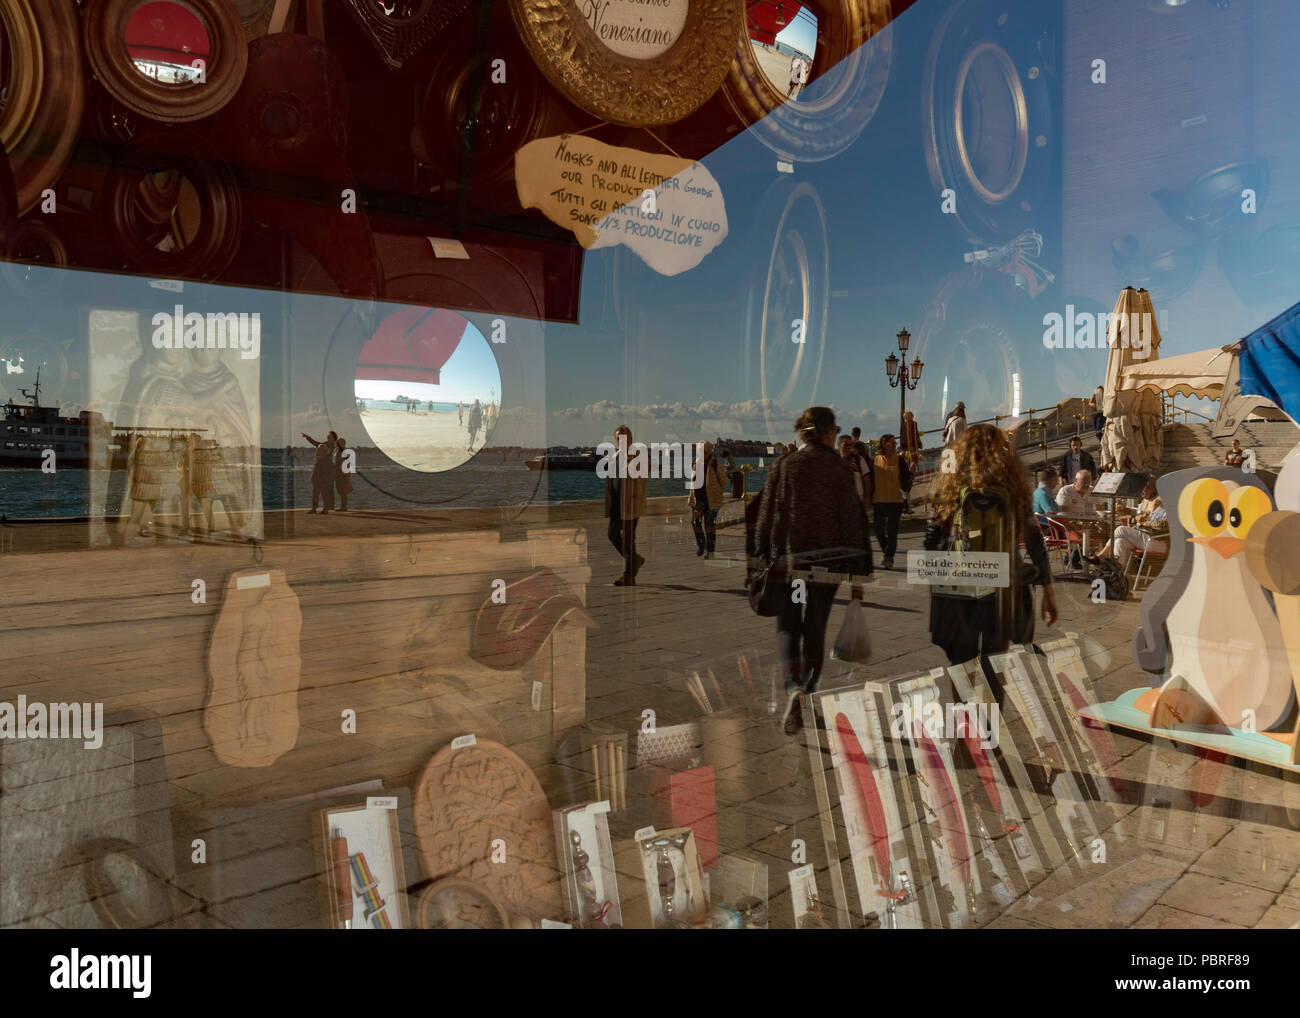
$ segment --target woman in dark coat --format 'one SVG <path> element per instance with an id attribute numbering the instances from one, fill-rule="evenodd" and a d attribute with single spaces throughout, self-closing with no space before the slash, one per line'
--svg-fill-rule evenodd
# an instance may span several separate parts
<path id="1" fill-rule="evenodd" d="M 773 564 L 789 554 L 791 569 L 801 570 L 815 564 L 859 575 L 871 573 L 871 550 L 865 539 L 865 518 L 849 467 L 834 449 L 839 430 L 833 412 L 824 406 L 806 409 L 794 427 L 805 443 L 799 451 L 782 458 L 770 473 L 762 493 L 756 529 L 755 549 L 758 558 Z M 785 674 L 786 704 L 783 728 L 791 736 L 803 725 L 798 698 L 816 688 L 824 660 L 825 632 L 838 584 L 806 583 L 799 598 L 793 585 L 788 585 L 777 619 L 779 649 Z"/>
<path id="2" fill-rule="evenodd" d="M 988 424 L 969 427 L 955 445 L 956 472 L 941 474 L 934 495 L 936 517 L 927 529 L 924 546 L 929 551 L 950 548 L 959 505 L 963 500 L 970 543 L 983 550 L 1009 552 L 1009 585 L 981 598 L 931 592 L 931 640 L 945 651 L 951 663 L 963 663 L 980 655 L 1004 652 L 1011 643 L 1030 643 L 1035 620 L 1030 584 L 1043 586 L 1042 615 L 1049 625 L 1055 624 L 1058 614 L 1044 538 L 1032 515 L 1032 501 L 1025 470 L 1005 432 Z M 1031 564 L 1023 564 L 1019 547 L 1023 539 Z M 978 536 L 970 521 L 978 514 L 982 524 Z"/>

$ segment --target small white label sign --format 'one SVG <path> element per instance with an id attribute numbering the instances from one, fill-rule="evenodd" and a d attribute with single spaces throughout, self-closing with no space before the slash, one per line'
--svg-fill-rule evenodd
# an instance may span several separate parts
<path id="1" fill-rule="evenodd" d="M 1005 587 L 1009 585 L 1009 553 L 1003 552 L 908 551 L 908 583 L 931 585 L 983 587 Z"/>
<path id="2" fill-rule="evenodd" d="M 477 741 L 475 734 L 466 734 L 454 739 L 451 744 L 451 748 L 456 750 L 476 745 Z"/>

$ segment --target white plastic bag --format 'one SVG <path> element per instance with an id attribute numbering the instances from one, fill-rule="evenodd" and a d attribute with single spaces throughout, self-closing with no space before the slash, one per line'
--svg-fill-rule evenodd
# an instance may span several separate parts
<path id="1" fill-rule="evenodd" d="M 860 601 L 853 600 L 849 603 L 844 620 L 832 650 L 832 658 L 853 663 L 863 664 L 869 661 L 872 652 L 870 635 L 864 607 Z"/>

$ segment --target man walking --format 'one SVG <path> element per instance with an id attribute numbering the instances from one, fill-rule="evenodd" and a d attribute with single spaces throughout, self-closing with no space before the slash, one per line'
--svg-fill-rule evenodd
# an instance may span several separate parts
<path id="1" fill-rule="evenodd" d="M 788 98 L 792 99 L 796 97 L 806 77 L 806 66 L 804 61 L 796 54 L 791 61 L 789 72 L 789 79 Z"/>
<path id="2" fill-rule="evenodd" d="M 880 451 L 874 459 L 873 509 L 876 536 L 882 552 L 884 569 L 893 569 L 901 516 L 906 503 L 906 494 L 912 487 L 911 473 L 906 462 L 896 452 L 895 436 L 887 434 L 880 438 Z"/>
<path id="3" fill-rule="evenodd" d="M 1070 439 L 1068 452 L 1064 453 L 1059 470 L 1059 476 L 1064 479 L 1075 478 L 1080 471 L 1086 471 L 1094 478 L 1097 474 L 1096 465 L 1091 454 L 1083 450 L 1081 437 L 1076 436 Z"/>
<path id="4" fill-rule="evenodd" d="M 959 401 L 946 419 L 943 435 L 943 442 L 946 447 L 952 447 L 960 439 L 966 428 L 966 410 L 964 402 Z"/>
<path id="5" fill-rule="evenodd" d="M 624 560 L 623 575 L 614 581 L 615 586 L 635 586 L 635 577 L 645 560 L 635 549 L 636 531 L 639 518 L 646 513 L 646 479 L 623 477 L 626 455 L 632 444 L 632 434 L 628 425 L 622 425 L 614 432 L 616 451 L 625 454 L 616 458 L 616 467 L 606 479 L 604 513 L 609 519 L 608 538 Z"/>

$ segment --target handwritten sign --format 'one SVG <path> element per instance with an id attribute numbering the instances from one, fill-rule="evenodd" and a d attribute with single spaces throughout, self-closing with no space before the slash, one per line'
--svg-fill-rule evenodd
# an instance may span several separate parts
<path id="1" fill-rule="evenodd" d="M 705 166 L 681 158 L 610 145 L 585 136 L 564 135 L 531 141 L 516 153 L 516 185 L 522 207 L 540 209 L 550 220 L 572 231 L 585 249 L 624 243 L 657 272 L 671 276 L 694 267 L 727 236 L 728 223 L 720 185 Z"/>
<path id="2" fill-rule="evenodd" d="M 580 7 L 586 21 L 603 45 L 619 55 L 635 59 L 651 59 L 664 53 L 677 41 L 684 27 L 690 0 L 581 0 Z"/>

